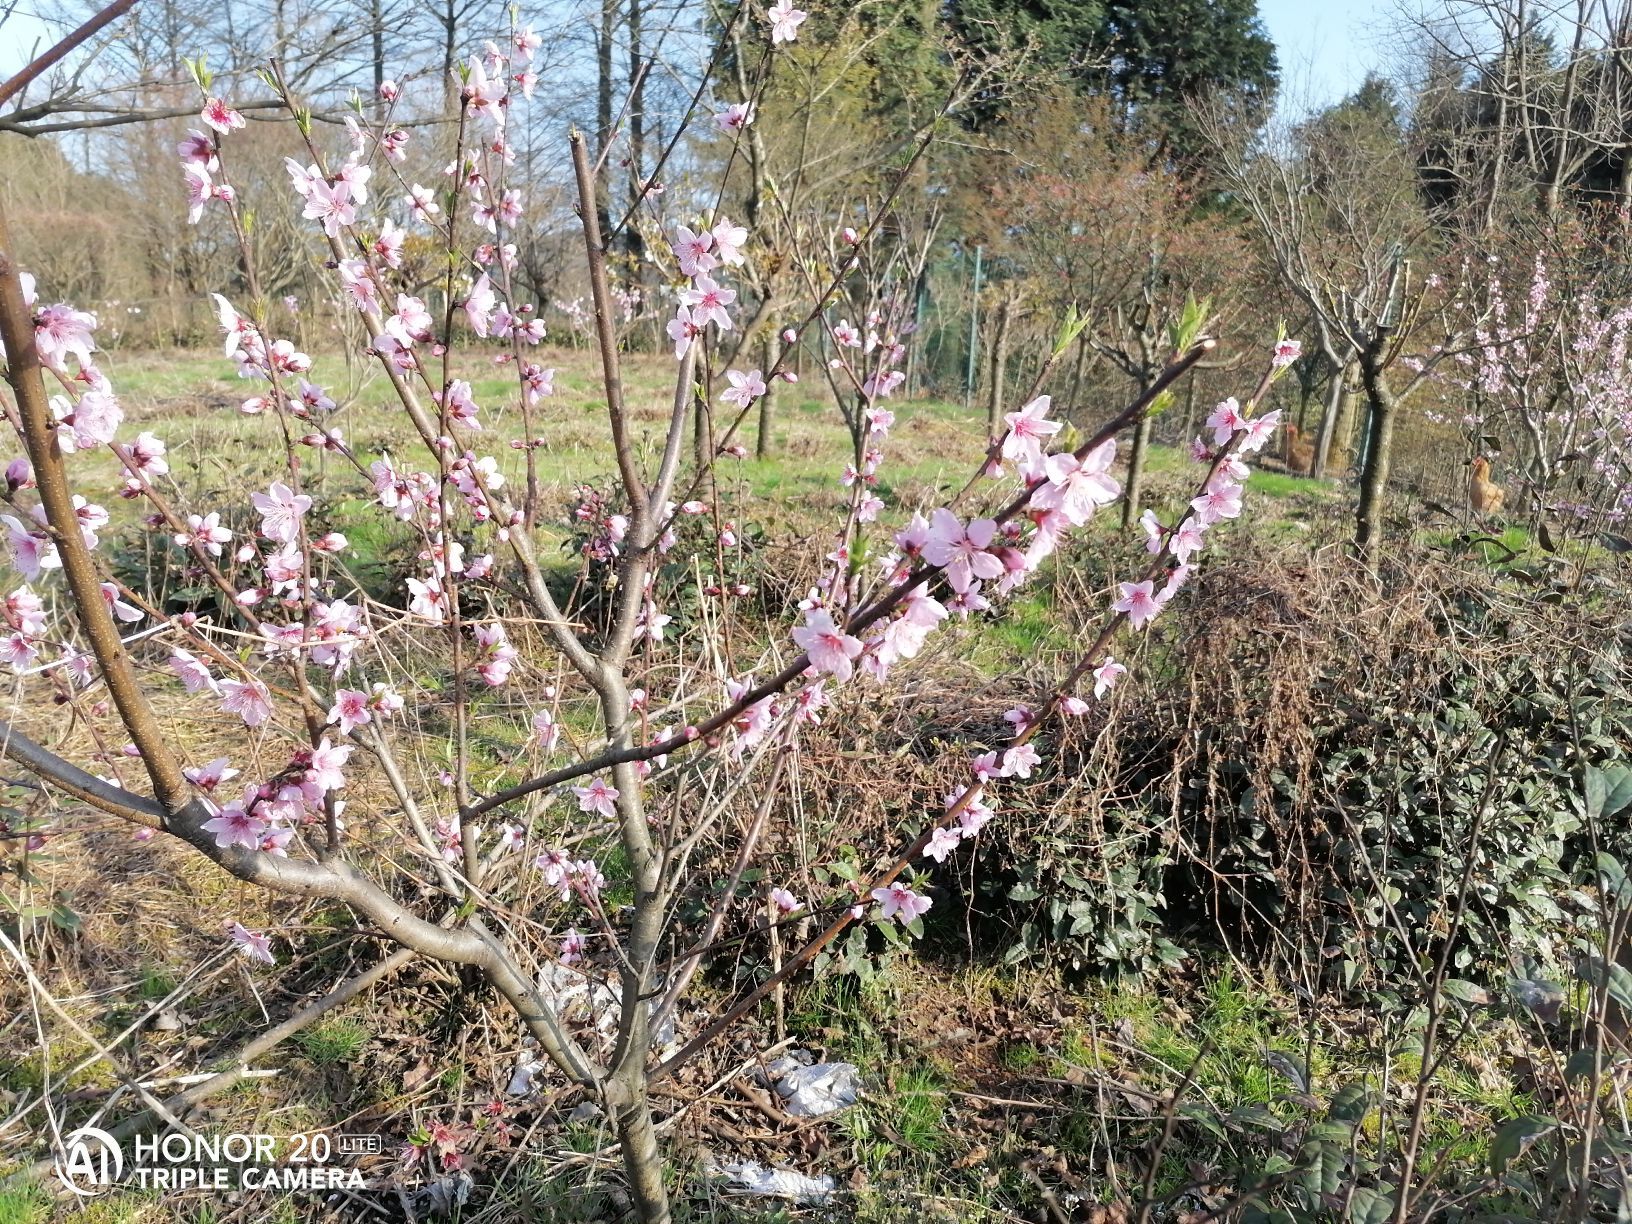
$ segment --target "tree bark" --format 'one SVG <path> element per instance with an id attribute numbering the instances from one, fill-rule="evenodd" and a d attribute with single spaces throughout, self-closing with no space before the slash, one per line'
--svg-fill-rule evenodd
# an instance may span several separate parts
<path id="1" fill-rule="evenodd" d="M 610 156 L 605 155 L 612 138 L 613 114 L 613 40 L 618 12 L 617 0 L 602 0 L 600 25 L 597 41 L 597 71 L 596 114 L 597 140 L 596 157 L 600 164 L 600 173 L 596 175 L 595 201 L 600 233 L 609 241 L 612 227 L 608 186 Z"/>
<path id="2" fill-rule="evenodd" d="M 1352 452 L 1356 404 L 1360 397 L 1360 389 L 1354 384 L 1354 372 L 1352 368 L 1344 372 L 1338 414 L 1332 431 L 1331 452 L 1328 458 L 1328 470 L 1341 474 L 1349 470 L 1352 465 Z"/>
<path id="3" fill-rule="evenodd" d="M 1125 530 L 1139 517 L 1145 464 L 1153 423 L 1151 417 L 1145 416 L 1138 424 L 1133 434 L 1129 454 L 1129 465 L 1121 523 Z"/>
<path id="4" fill-rule="evenodd" d="M 1341 412 L 1345 388 L 1346 364 L 1335 364 L 1332 368 L 1326 401 L 1318 431 L 1312 475 L 1316 480 L 1326 477 L 1332 446 L 1337 433 L 1338 418 Z"/>
<path id="5" fill-rule="evenodd" d="M 641 198 L 645 183 L 643 166 L 645 137 L 644 108 L 645 82 L 642 61 L 642 21 L 644 0 L 629 0 L 627 15 L 629 46 L 628 76 L 630 92 L 628 113 L 630 161 L 631 207 L 636 206 Z M 622 236 L 632 269 L 637 279 L 644 259 L 644 246 L 639 226 L 632 221 Z"/>
<path id="6" fill-rule="evenodd" d="M 664 1164 L 659 1146 L 642 1075 L 642 1083 L 634 1100 L 616 1111 L 613 1117 L 614 1129 L 619 1138 L 622 1160 L 637 1219 L 643 1224 L 671 1224 L 672 1218 L 668 1194 L 664 1179 Z"/>
<path id="7" fill-rule="evenodd" d="M 988 436 L 994 438 L 998 436 L 1002 413 L 1004 388 L 1009 342 L 1009 333 L 1013 307 L 1012 299 L 1006 298 L 1000 303 L 994 332 L 987 408 Z"/>
<path id="8" fill-rule="evenodd" d="M 370 0 L 371 46 L 374 91 L 373 110 L 376 122 L 382 121 L 385 113 L 385 100 L 380 94 L 385 78 L 385 57 L 384 16 L 381 0 Z"/>
<path id="9" fill-rule="evenodd" d="M 779 379 L 772 378 L 767 381 L 765 393 L 760 397 L 758 408 L 758 431 L 756 445 L 756 457 L 763 460 L 775 452 L 774 425 L 774 401 Z M 767 333 L 761 338 L 761 370 L 770 370 L 774 355 L 774 339 Z"/>
<path id="10" fill-rule="evenodd" d="M 1362 381 L 1368 404 L 1368 431 L 1356 521 L 1355 546 L 1369 563 L 1374 557 L 1382 539 L 1382 519 L 1390 468 L 1396 400 L 1388 388 L 1383 371 L 1376 366 L 1375 353 L 1362 354 L 1360 362 Z"/>

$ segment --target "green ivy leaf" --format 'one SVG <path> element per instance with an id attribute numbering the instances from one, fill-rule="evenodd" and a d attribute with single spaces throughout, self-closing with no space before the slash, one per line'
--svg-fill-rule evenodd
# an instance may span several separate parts
<path id="1" fill-rule="evenodd" d="M 1492 1140 L 1489 1153 L 1491 1169 L 1497 1175 L 1502 1174 L 1512 1162 L 1538 1140 L 1558 1128 L 1559 1122 L 1551 1117 L 1532 1115 L 1522 1115 L 1509 1121 L 1499 1128 Z"/>

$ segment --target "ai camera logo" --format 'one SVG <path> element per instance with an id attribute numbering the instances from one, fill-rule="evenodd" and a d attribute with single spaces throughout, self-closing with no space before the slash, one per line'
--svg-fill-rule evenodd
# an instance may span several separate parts
<path id="1" fill-rule="evenodd" d="M 55 1173 L 60 1182 L 71 1192 L 82 1197 L 96 1196 L 120 1181 L 123 1170 L 123 1152 L 117 1140 L 106 1131 L 93 1127 L 83 1127 L 68 1134 L 63 1153 L 55 1164 Z"/>

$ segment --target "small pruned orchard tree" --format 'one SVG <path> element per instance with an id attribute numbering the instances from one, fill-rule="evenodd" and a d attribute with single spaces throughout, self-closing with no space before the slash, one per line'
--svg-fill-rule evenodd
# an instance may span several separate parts
<path id="1" fill-rule="evenodd" d="M 811 328 L 834 334 L 833 310 L 894 200 L 855 235 L 792 252 L 809 295 L 781 302 L 772 362 L 755 373 L 714 368 L 719 338 L 737 326 L 731 274 L 756 237 L 716 210 L 715 197 L 648 191 L 638 205 L 672 242 L 658 266 L 674 297 L 672 408 L 648 436 L 627 405 L 596 196 L 595 153 L 577 133 L 563 140 L 564 168 L 577 191 L 603 384 L 607 484 L 553 502 L 538 459 L 558 424 L 536 309 L 516 297 L 510 236 L 527 205 L 511 179 L 510 132 L 527 103 L 537 37 L 517 23 L 510 39 L 458 68 L 455 155 L 422 165 L 385 107 L 360 106 L 339 148 L 326 145 L 273 63 L 265 75 L 307 148 L 287 169 L 317 249 L 358 318 L 414 447 L 372 454 L 348 438 L 312 357 L 278 334 L 232 185 L 242 117 L 198 64 L 199 124 L 180 145 L 176 172 L 193 221 L 228 226 L 244 254 L 245 301 L 215 297 L 226 356 L 252 389 L 243 402 L 277 459 L 277 477 L 223 505 L 186 505 L 158 433 L 126 426 L 116 386 L 97 362 L 97 320 L 34 282 L 0 221 L 0 322 L 10 394 L 3 409 L 20 448 L 2 489 L 11 568 L 3 654 L 15 672 L 14 710 L 65 704 L 75 716 L 71 735 L 22 715 L 0 723 L 0 751 L 39 779 L 45 838 L 105 812 L 135 827 L 134 855 L 160 836 L 185 843 L 224 873 L 279 896 L 335 902 L 408 954 L 459 967 L 504 999 L 559 1076 L 605 1110 L 639 1219 L 667 1221 L 670 1203 L 650 1093 L 857 923 L 917 934 L 933 900 L 927 874 L 998 813 L 1002 786 L 1031 776 L 1049 722 L 1085 715 L 1123 673 L 1113 640 L 1146 629 L 1180 591 L 1215 525 L 1241 514 L 1246 455 L 1268 442 L 1278 418 L 1254 409 L 1298 347 L 1282 340 L 1250 395 L 1219 405 L 1195 447 L 1195 496 L 1170 523 L 1147 516 L 1148 556 L 1110 596 L 1103 625 L 1071 669 L 1012 714 L 1008 742 L 972 747 L 948 796 L 884 843 L 832 863 L 827 894 L 798 897 L 765 871 L 775 823 L 795 819 L 784 797 L 794 746 L 815 725 L 872 702 L 948 620 L 1001 615 L 1005 597 L 1066 555 L 1079 528 L 1118 496 L 1116 438 L 1215 346 L 1195 308 L 1174 325 L 1166 370 L 1098 433 L 1054 454 L 1049 397 L 1033 392 L 944 505 L 890 506 L 876 482 L 899 449 L 889 405 L 908 338 L 889 332 L 829 349 L 862 436 L 836 481 L 845 507 L 818 548 L 814 589 L 779 606 L 751 588 L 722 468 L 743 454 L 738 429 Z M 99 549 L 110 495 L 136 503 L 214 602 L 170 615 L 118 580 Z M 325 499 L 358 498 L 414 543 L 418 566 L 397 599 L 372 600 L 350 573 L 344 536 L 320 529 Z M 717 947 L 801 931 L 775 971 L 735 981 L 661 1053 L 657 1039 Z M 601 983 L 618 1001 L 610 1040 L 566 1020 L 547 984 L 563 972 Z M 395 279 L 409 230 L 443 250 L 446 270 L 429 303 Z M 706 80 L 689 108 L 740 141 L 777 60 L 760 59 L 748 98 L 710 115 Z M 226 935 L 270 974 L 310 934 L 232 925 Z M 784 1 L 735 14 L 775 49 L 795 40 L 804 14 Z M 498 762 L 481 754 L 477 729 L 509 724 L 526 748 Z M 495 364 L 514 381 L 497 402 L 478 403 L 468 377 Z M 569 524 L 577 546 L 566 569 L 540 552 L 551 522 Z M 684 441 L 699 398 L 714 424 L 700 465 Z M 521 424 L 511 448 L 488 454 L 499 417 Z M 1039 384 L 1079 336 L 1068 321 Z M 198 761 L 183 744 L 223 742 L 231 751 Z M 111 488 L 93 475 L 110 454 L 123 473 Z M 705 850 L 726 871 L 698 871 Z M 381 979 L 373 969 L 336 993 Z"/>

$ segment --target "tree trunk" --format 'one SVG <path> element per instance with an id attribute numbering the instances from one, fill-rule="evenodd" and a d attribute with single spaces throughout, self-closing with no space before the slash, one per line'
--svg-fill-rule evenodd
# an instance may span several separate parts
<path id="1" fill-rule="evenodd" d="M 769 378 L 766 383 L 766 391 L 759 399 L 758 432 L 756 446 L 756 458 L 767 459 L 775 450 L 774 431 L 774 399 L 779 379 Z M 775 353 L 775 340 L 768 331 L 761 339 L 761 369 L 769 371 Z"/>
<path id="2" fill-rule="evenodd" d="M 693 434 L 694 460 L 697 472 L 701 473 L 708 467 L 710 459 L 708 408 L 705 397 L 701 395 L 693 395 Z"/>
<path id="3" fill-rule="evenodd" d="M 998 436 L 1002 412 L 1010 327 L 1013 305 L 1010 299 L 1005 298 L 1000 304 L 994 333 L 987 407 L 988 427 L 988 436 L 994 438 Z"/>
<path id="4" fill-rule="evenodd" d="M 381 0 L 370 0 L 371 44 L 374 89 L 373 112 L 377 122 L 383 120 L 386 103 L 380 93 L 385 79 L 385 54 L 384 17 Z"/>
<path id="5" fill-rule="evenodd" d="M 1145 463 L 1153 424 L 1152 418 L 1145 416 L 1138 424 L 1133 435 L 1129 455 L 1129 464 L 1121 522 L 1124 529 L 1130 527 L 1139 516 Z"/>
<path id="6" fill-rule="evenodd" d="M 615 1112 L 614 1125 L 620 1144 L 623 1164 L 637 1219 L 643 1224 L 671 1224 L 672 1219 L 667 1189 L 664 1180 L 664 1165 L 651 1115 L 648 1097 L 643 1084 L 635 1090 L 635 1099 Z"/>
<path id="7" fill-rule="evenodd" d="M 1341 474 L 1349 471 L 1352 466 L 1353 437 L 1357 403 L 1360 397 L 1360 390 L 1353 381 L 1354 370 L 1350 368 L 1343 376 L 1341 397 L 1338 414 L 1332 433 L 1331 452 L 1328 458 L 1329 470 Z"/>
<path id="8" fill-rule="evenodd" d="M 1077 347 L 1067 402 L 1068 408 L 1074 410 L 1080 404 L 1083 385 L 1087 372 L 1091 349 L 1089 338 L 1086 331 L 1078 338 Z"/>
<path id="9" fill-rule="evenodd" d="M 1396 400 L 1386 385 L 1384 374 L 1368 354 L 1361 357 L 1361 373 L 1368 406 L 1368 428 L 1356 524 L 1355 543 L 1362 556 L 1369 561 L 1375 556 L 1382 539 L 1382 519 L 1390 468 Z"/>
<path id="10" fill-rule="evenodd" d="M 596 207 L 603 244 L 612 242 L 609 193 L 607 187 L 611 157 L 605 155 L 612 138 L 613 114 L 613 40 L 617 15 L 617 0 L 602 0 L 600 28 L 597 43 L 597 158 L 601 160 L 602 169 L 596 180 Z"/>
<path id="11" fill-rule="evenodd" d="M 1314 466 L 1311 475 L 1316 479 L 1323 479 L 1326 475 L 1343 400 L 1346 365 L 1335 365 L 1332 370 L 1324 409 L 1316 441 Z"/>
<path id="12" fill-rule="evenodd" d="M 645 134 L 644 113 L 644 99 L 645 83 L 642 71 L 642 21 L 644 0 L 629 0 L 627 15 L 629 46 L 628 72 L 630 93 L 628 114 L 630 161 L 631 207 L 635 207 L 641 199 L 645 184 L 643 167 Z M 644 248 L 639 225 L 632 224 L 627 227 L 623 238 L 632 268 L 638 278 L 644 257 Z"/>
<path id="13" fill-rule="evenodd" d="M 459 19 L 454 0 L 445 0 L 443 11 L 438 19 L 443 26 L 443 37 L 441 77 L 443 85 L 444 111 L 451 110 L 452 100 L 459 95 L 453 81 L 453 68 L 456 58 Z"/>

